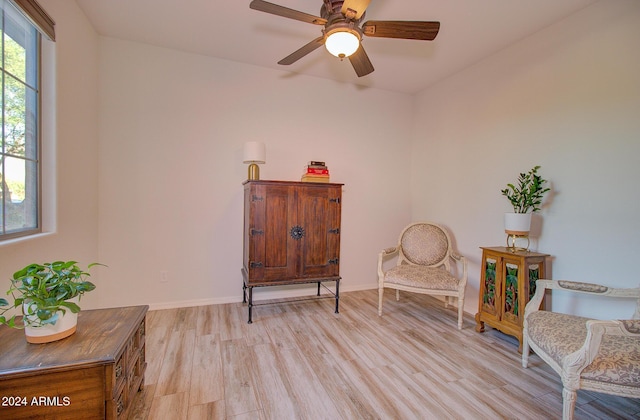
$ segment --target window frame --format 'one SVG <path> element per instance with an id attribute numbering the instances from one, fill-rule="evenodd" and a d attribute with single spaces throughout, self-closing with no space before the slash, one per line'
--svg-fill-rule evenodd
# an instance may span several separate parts
<path id="1" fill-rule="evenodd" d="M 43 33 L 50 41 L 55 41 L 54 22 L 35 0 L 9 0 L 4 3 L 9 3 L 26 19 L 35 30 L 35 52 L 33 52 L 36 62 L 35 70 L 37 73 L 35 79 L 35 86 L 31 86 L 34 90 L 31 94 L 35 93 L 36 98 L 35 105 L 36 116 L 34 121 L 35 127 L 35 156 L 29 156 L 25 149 L 24 162 L 34 162 L 36 169 L 35 180 L 37 184 L 35 196 L 35 227 L 27 228 L 16 231 L 5 232 L 6 227 L 6 219 L 0 220 L 0 245 L 12 239 L 30 237 L 43 232 L 43 170 L 43 155 L 42 151 L 43 145 L 43 73 Z M 3 198 L 2 207 L 3 217 L 6 213 L 5 203 Z M 0 112 L 5 112 L 5 105 L 3 101 Z M 12 77 L 4 68 L 5 77 Z M 28 87 L 28 78 L 22 82 Z M 2 34 L 8 29 L 3 25 Z M 2 154 L 6 159 L 7 155 L 3 149 Z M 28 101 L 25 95 L 25 107 Z M 2 49 L 3 56 L 6 51 Z"/>

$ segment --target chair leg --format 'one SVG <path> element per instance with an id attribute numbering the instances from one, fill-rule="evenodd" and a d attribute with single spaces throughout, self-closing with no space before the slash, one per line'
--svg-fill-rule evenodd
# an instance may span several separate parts
<path id="1" fill-rule="evenodd" d="M 379 287 L 379 291 L 378 308 L 378 315 L 380 316 L 382 315 L 383 297 L 384 293 L 384 289 L 383 287 Z"/>
<path id="2" fill-rule="evenodd" d="M 400 297 L 400 293 L 399 289 L 396 289 L 396 301 L 399 301 Z"/>
<path id="3" fill-rule="evenodd" d="M 523 334 L 522 349 L 522 364 L 523 368 L 527 368 L 528 366 L 528 362 L 530 350 L 529 348 L 528 339 L 526 334 Z"/>
<path id="4" fill-rule="evenodd" d="M 577 399 L 577 392 L 569 390 L 565 387 L 563 390 L 563 420 L 573 420 L 576 401 Z M 524 355 L 524 348 L 523 353 Z"/>
<path id="5" fill-rule="evenodd" d="M 464 305 L 464 299 L 462 298 L 458 298 L 458 329 L 461 330 L 463 325 Z"/>

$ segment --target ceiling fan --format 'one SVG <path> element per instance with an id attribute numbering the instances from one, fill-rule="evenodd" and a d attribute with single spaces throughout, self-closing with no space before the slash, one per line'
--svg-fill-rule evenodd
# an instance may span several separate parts
<path id="1" fill-rule="evenodd" d="M 361 24 L 365 11 L 371 0 L 324 0 L 320 10 L 320 17 L 261 0 L 251 0 L 250 8 L 256 10 L 312 24 L 324 26 L 321 35 L 277 63 L 283 65 L 290 65 L 323 45 L 327 48 L 330 53 L 341 59 L 348 57 L 358 77 L 366 76 L 375 70 L 361 43 L 363 36 L 403 39 L 426 40 L 434 40 L 438 33 L 441 22 L 415 21 L 367 21 Z"/>

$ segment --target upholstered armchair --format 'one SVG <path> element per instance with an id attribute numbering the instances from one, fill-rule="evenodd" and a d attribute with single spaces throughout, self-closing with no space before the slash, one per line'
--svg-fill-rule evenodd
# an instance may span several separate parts
<path id="1" fill-rule="evenodd" d="M 410 224 L 401 232 L 397 246 L 386 249 L 380 252 L 378 258 L 379 296 L 378 315 L 382 315 L 384 288 L 396 289 L 396 300 L 399 300 L 400 291 L 441 296 L 445 296 L 445 307 L 453 303 L 454 298 L 457 298 L 458 314 L 457 328 L 462 330 L 465 291 L 467 280 L 467 263 L 465 257 L 459 255 L 454 252 L 448 232 L 442 227 L 433 223 L 422 222 Z M 385 271 L 383 266 L 386 259 L 397 257 L 395 266 Z"/>
<path id="2" fill-rule="evenodd" d="M 522 364 L 527 368 L 530 348 L 560 375 L 563 385 L 563 420 L 573 419 L 578 389 L 628 397 L 640 398 L 640 288 L 628 289 L 617 289 L 595 284 L 566 281 L 538 280 L 535 294 L 525 308 L 524 318 Z M 606 321 L 547 311 L 539 310 L 544 294 L 549 289 L 617 298 L 637 299 L 636 309 L 632 319 Z"/>

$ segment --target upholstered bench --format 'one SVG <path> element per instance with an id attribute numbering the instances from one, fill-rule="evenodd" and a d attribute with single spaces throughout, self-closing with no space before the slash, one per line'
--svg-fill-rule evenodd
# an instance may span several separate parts
<path id="1" fill-rule="evenodd" d="M 628 397 L 640 397 L 640 288 L 626 289 L 617 289 L 595 284 L 566 281 L 538 280 L 535 294 L 525 309 L 524 319 L 522 365 L 528 367 L 529 349 L 531 349 L 560 375 L 563 383 L 563 419 L 572 419 L 577 395 L 576 390 L 581 389 Z M 619 298 L 637 299 L 635 312 L 632 319 L 605 321 L 571 315 L 540 310 L 541 301 L 547 289 L 559 289 L 567 291 Z"/>

